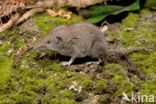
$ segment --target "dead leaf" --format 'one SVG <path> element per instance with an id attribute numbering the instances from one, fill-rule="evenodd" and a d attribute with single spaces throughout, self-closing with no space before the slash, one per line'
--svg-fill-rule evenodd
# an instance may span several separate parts
<path id="1" fill-rule="evenodd" d="M 46 10 L 49 15 L 52 16 L 57 16 L 57 15 L 56 11 L 49 9 Z"/>
<path id="2" fill-rule="evenodd" d="M 66 18 L 67 19 L 71 19 L 71 12 L 67 12 L 62 9 L 58 10 L 60 11 L 56 11 L 49 9 L 46 10 L 49 15 L 52 16 L 57 17 L 57 16 Z"/>

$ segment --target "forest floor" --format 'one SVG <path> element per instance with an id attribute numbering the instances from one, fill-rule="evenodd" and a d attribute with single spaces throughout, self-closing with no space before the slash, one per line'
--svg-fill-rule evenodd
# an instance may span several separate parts
<path id="1" fill-rule="evenodd" d="M 52 17 L 45 13 L 36 15 L 18 27 L 6 31 L 0 34 L 0 104 L 76 104 L 122 104 L 130 104 L 128 103 L 136 104 L 140 102 L 150 104 L 150 100 L 152 103 L 152 96 L 155 96 L 154 102 L 156 103 L 156 12 L 145 9 L 137 13 L 129 13 L 127 17 L 118 23 L 111 24 L 108 26 L 109 28 L 105 33 L 107 40 L 111 41 L 117 47 L 122 47 L 126 48 L 131 47 L 147 47 L 148 49 L 144 51 L 135 52 L 127 56 L 130 61 L 139 69 L 141 74 L 144 79 L 140 79 L 137 75 L 132 72 L 129 72 L 125 66 L 117 63 L 107 62 L 101 65 L 93 65 L 85 66 L 83 59 L 77 60 L 79 61 L 69 67 L 65 67 L 61 65 L 61 62 L 70 58 L 62 56 L 55 52 L 31 50 L 31 46 L 36 44 L 46 36 L 49 31 L 59 25 L 65 24 L 66 25 L 83 22 L 84 20 L 80 17 L 73 15 L 71 20 L 68 20 L 61 17 Z M 126 93 L 130 101 L 123 100 L 123 96 Z M 133 101 L 131 99 L 133 95 L 138 97 Z M 144 94 L 148 98 L 141 98 Z"/>

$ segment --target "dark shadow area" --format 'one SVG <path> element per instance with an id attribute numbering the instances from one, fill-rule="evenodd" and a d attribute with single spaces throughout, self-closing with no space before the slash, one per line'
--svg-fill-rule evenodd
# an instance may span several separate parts
<path id="1" fill-rule="evenodd" d="M 123 0 L 110 0 L 106 3 L 109 5 L 120 5 L 127 6 L 131 4 L 137 0 L 125 0 L 127 1 Z"/>
<path id="2" fill-rule="evenodd" d="M 76 58 L 74 62 L 72 63 L 77 65 L 78 64 L 82 64 L 88 62 L 93 62 L 98 61 L 98 59 L 89 57 L 89 56 L 81 58 Z M 59 60 L 61 62 L 65 61 L 69 61 L 70 59 L 70 57 L 61 55 L 59 54 L 54 55 L 56 56 L 53 55 L 49 56 L 49 60 Z"/>
<path id="3" fill-rule="evenodd" d="M 7 23 L 10 19 L 10 17 L 9 16 L 5 16 L 1 18 L 2 23 Z"/>
<path id="4" fill-rule="evenodd" d="M 118 15 L 111 15 L 105 18 L 103 21 L 106 21 L 111 24 L 118 22 L 122 22 L 122 20 L 126 18 L 128 14 L 128 12 L 124 12 Z M 103 23 L 101 22 L 97 24 L 99 26 Z"/>

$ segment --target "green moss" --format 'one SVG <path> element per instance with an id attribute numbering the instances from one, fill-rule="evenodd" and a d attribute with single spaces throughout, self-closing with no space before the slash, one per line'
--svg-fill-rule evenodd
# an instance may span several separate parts
<path id="1" fill-rule="evenodd" d="M 112 78 L 112 82 L 117 86 L 117 90 L 115 94 L 114 92 L 114 96 L 117 96 L 122 95 L 123 92 L 130 92 L 132 91 L 134 86 L 132 82 L 131 82 L 127 76 L 127 72 L 128 74 L 127 70 L 120 65 L 116 64 L 106 64 L 105 68 L 106 70 L 105 69 L 105 73 L 104 75 L 108 77 L 111 76 Z"/>
<path id="2" fill-rule="evenodd" d="M 28 104 L 33 103 L 31 102 L 35 99 L 31 96 L 29 96 L 23 95 L 19 93 L 13 93 L 15 94 L 11 94 L 10 99 L 13 101 L 9 103 L 22 104 Z"/>
<path id="3" fill-rule="evenodd" d="M 84 78 L 80 78 L 78 81 L 80 82 L 78 83 L 81 87 L 82 85 L 82 89 L 88 91 L 92 91 L 93 89 L 93 83 L 94 83 L 92 79 L 91 78 L 86 76 L 81 76 Z"/>
<path id="4" fill-rule="evenodd" d="M 10 70 L 12 66 L 12 60 L 3 56 L 0 56 L 0 85 L 3 84 L 5 84 L 5 81 L 9 79 L 8 78 L 10 77 Z"/>
<path id="5" fill-rule="evenodd" d="M 65 99 L 57 98 L 53 98 L 55 99 L 51 99 L 51 100 L 47 102 L 50 104 L 76 104 L 76 102 L 75 102 L 71 99 L 63 98 Z"/>
<path id="6" fill-rule="evenodd" d="M 64 89 L 66 90 L 63 90 L 60 92 L 63 98 L 74 99 L 74 95 L 72 91 L 68 89 Z"/>
<path id="7" fill-rule="evenodd" d="M 109 103 L 110 95 L 108 94 L 103 94 L 99 96 L 99 104 L 105 104 Z"/>
<path id="8" fill-rule="evenodd" d="M 146 74 L 147 77 L 149 77 L 153 75 L 154 72 L 155 74 L 155 67 L 156 67 L 154 63 L 156 59 L 156 52 L 155 54 L 156 46 L 155 48 L 156 44 L 156 35 L 153 34 L 156 34 L 156 29 L 155 31 L 156 25 L 156 23 L 155 22 L 151 22 L 150 24 L 149 19 L 147 22 L 147 17 L 148 17 L 153 13 L 146 10 L 142 10 L 144 11 L 141 11 L 144 17 L 141 18 L 143 19 L 139 19 L 143 21 L 138 23 L 138 24 L 142 26 L 137 27 L 135 31 L 132 32 L 137 35 L 131 38 L 134 38 L 134 41 L 129 41 L 134 44 L 131 45 L 134 46 L 136 45 L 140 47 L 144 47 L 147 48 L 147 51 L 142 51 L 135 53 L 131 54 L 130 56 L 131 60 L 133 60 L 143 73 Z"/>
<path id="9" fill-rule="evenodd" d="M 74 15 L 71 16 L 73 17 L 69 20 L 62 17 L 52 17 L 45 13 L 46 14 L 39 15 L 35 17 L 34 18 L 34 19 L 38 26 L 40 30 L 41 30 L 46 34 L 52 29 L 57 26 L 61 24 L 63 25 L 67 25 L 80 22 L 82 21 L 82 18 L 80 17 L 78 17 Z"/>
<path id="10" fill-rule="evenodd" d="M 156 84 L 156 79 L 153 79 L 155 80 L 145 82 L 142 86 L 142 90 L 139 92 L 144 95 L 144 94 L 147 95 L 152 95 L 156 96 L 156 86 L 155 88 Z"/>
<path id="11" fill-rule="evenodd" d="M 8 97 L 7 95 L 2 95 L 1 94 L 0 99 L 1 104 L 7 104 L 11 103 L 11 101 Z"/>
<path id="12" fill-rule="evenodd" d="M 136 27 L 135 26 L 137 25 L 139 16 L 136 14 L 131 13 L 127 16 L 129 17 L 125 17 L 127 18 L 123 20 L 122 23 L 122 24 L 120 28 L 121 28 L 121 31 L 120 31 L 122 35 L 122 38 L 126 46 L 131 46 L 133 44 L 134 46 L 135 38 L 136 34 L 137 35 L 134 31 L 134 30 Z M 126 31 L 129 30 L 130 29 L 130 31 Z"/>
<path id="13" fill-rule="evenodd" d="M 96 93 L 100 94 L 98 93 L 104 93 L 105 90 L 107 86 L 107 81 L 103 79 L 98 79 L 94 82 L 95 92 Z"/>
<path id="14" fill-rule="evenodd" d="M 70 78 L 66 76 L 66 72 L 65 74 L 59 74 L 61 73 L 56 74 L 56 73 L 48 77 L 48 79 L 45 79 L 45 82 L 47 82 L 43 84 L 42 82 L 41 85 L 47 86 L 46 94 L 42 97 L 42 101 L 43 103 L 47 103 L 54 104 L 54 103 L 59 104 L 66 103 L 64 104 L 68 103 L 66 104 L 70 103 L 68 104 L 74 104 L 75 100 L 74 102 L 75 97 L 74 93 L 68 89 L 68 87 L 71 82 L 71 76 Z"/>
<path id="15" fill-rule="evenodd" d="M 147 77 L 154 77 L 152 75 L 156 72 L 155 68 L 156 66 L 155 62 L 156 58 L 156 53 L 146 54 L 147 55 L 143 54 L 133 53 L 135 54 L 131 55 L 131 57 L 139 67 L 140 67 L 141 71 L 145 73 Z"/>
<path id="16" fill-rule="evenodd" d="M 117 90 L 114 95 L 117 96 L 122 95 L 123 92 L 130 93 L 131 93 L 132 90 L 133 92 L 133 88 L 134 86 L 132 82 L 131 83 L 129 79 L 121 75 L 115 75 L 113 79 L 112 80 L 117 86 Z"/>
<path id="17" fill-rule="evenodd" d="M 51 66 L 53 71 L 58 72 L 64 71 L 63 70 L 62 65 L 60 64 L 54 64 Z"/>
<path id="18" fill-rule="evenodd" d="M 122 30 L 117 34 L 122 34 L 122 40 L 124 41 L 124 45 L 127 47 L 146 47 L 148 52 L 144 51 L 140 51 L 132 54 L 128 58 L 132 60 L 131 61 L 135 63 L 136 66 L 140 69 L 142 73 L 146 75 L 147 78 L 151 79 L 155 79 L 155 63 L 154 63 L 156 59 L 155 47 L 156 43 L 156 38 L 154 34 L 156 34 L 155 27 L 156 29 L 156 23 L 154 22 L 150 22 L 146 19 L 154 12 L 150 12 L 149 10 L 143 10 L 142 12 L 141 10 L 142 16 L 143 17 L 138 19 L 138 15 L 130 13 L 122 23 L 121 28 Z M 143 92 L 148 93 L 151 91 L 146 89 L 152 89 L 150 90 L 154 91 L 156 90 L 152 88 L 152 84 L 156 85 L 155 84 L 154 82 L 149 83 L 145 83 L 144 87 L 140 85 L 143 85 L 141 84 L 142 82 L 137 79 L 137 82 L 133 80 L 135 80 L 135 78 L 131 78 L 131 80 L 130 80 L 124 76 L 119 74 L 119 70 L 118 72 L 118 76 L 116 73 L 115 76 L 114 76 L 113 72 L 109 72 L 108 74 L 109 74 L 113 76 L 113 81 L 118 85 L 118 89 L 116 93 L 116 94 L 120 94 L 123 92 L 129 92 L 133 91 L 133 88 L 138 86 L 139 85 L 138 89 L 140 89 L 143 87 Z M 131 30 L 123 30 L 126 28 L 130 28 L 135 28 Z M 147 48 L 151 48 L 151 50 L 149 49 Z M 107 70 L 106 72 L 107 74 Z"/>
<path id="19" fill-rule="evenodd" d="M 6 52 L 7 54 L 7 52 L 11 47 L 11 45 L 9 44 L 4 44 L 0 47 L 0 51 L 1 53 L 0 54 L 3 54 L 3 56 Z"/>
<path id="20" fill-rule="evenodd" d="M 147 0 L 145 4 L 145 7 L 155 7 L 156 5 L 156 1 L 154 0 Z"/>
<path id="21" fill-rule="evenodd" d="M 127 71 L 124 67 L 118 64 L 111 64 L 107 63 L 106 65 L 105 63 L 104 69 L 105 67 L 105 71 L 104 75 L 108 75 L 112 76 L 117 75 L 125 75 L 126 76 L 128 72 Z"/>
<path id="22" fill-rule="evenodd" d="M 18 31 L 17 29 L 9 29 L 11 30 L 7 30 L 1 33 L 0 34 L 0 38 L 3 39 L 9 39 L 9 37 L 13 36 L 14 34 L 15 36 Z"/>
<path id="23" fill-rule="evenodd" d="M 153 12 L 148 9 L 143 9 L 142 11 L 141 9 L 141 14 L 148 14 L 146 15 L 153 14 L 151 13 Z M 145 22 L 145 21 L 144 20 L 144 22 Z"/>
<path id="24" fill-rule="evenodd" d="M 129 17 L 125 17 L 127 18 L 123 20 L 122 23 L 122 29 L 129 28 L 134 28 L 135 27 L 137 23 L 139 18 L 138 14 L 131 13 L 127 16 Z"/>
<path id="25" fill-rule="evenodd" d="M 112 31 L 108 32 L 108 35 L 111 35 L 115 41 L 116 38 L 121 41 L 122 45 L 126 47 L 150 47 L 153 49 L 148 52 L 142 51 L 132 54 L 128 56 L 131 61 L 135 63 L 138 68 L 145 74 L 148 80 L 142 81 L 133 76 L 129 77 L 129 73 L 126 68 L 119 64 L 105 63 L 104 67 L 99 66 L 98 72 L 92 72 L 93 69 L 87 70 L 92 73 L 87 74 L 83 72 L 90 67 L 86 66 L 82 67 L 77 66 L 76 68 L 80 68 L 82 72 L 76 72 L 69 67 L 65 67 L 61 66 L 60 61 L 51 58 L 51 56 L 46 55 L 40 59 L 40 55 L 37 55 L 37 52 L 33 50 L 25 53 L 19 63 L 16 63 L 20 66 L 16 68 L 12 67 L 14 56 L 20 48 L 24 47 L 25 43 L 33 43 L 31 34 L 26 34 L 22 35 L 18 30 L 8 30 L 3 33 L 1 33 L 0 38 L 5 43 L 0 46 L 0 96 L 0 103 L 4 104 L 8 104 L 12 103 L 17 104 L 28 104 L 32 103 L 35 104 L 39 103 L 48 104 L 73 104 L 77 103 L 76 99 L 81 99 L 82 102 L 87 97 L 89 92 L 99 95 L 102 103 L 109 103 L 107 102 L 112 96 L 112 95 L 116 97 L 122 95 L 123 92 L 132 94 L 131 93 L 135 87 L 142 93 L 145 94 L 155 94 L 155 88 L 156 84 L 155 77 L 156 69 L 155 71 L 156 64 L 155 66 L 156 55 L 155 51 L 156 41 L 156 23 L 147 21 L 147 17 L 140 18 L 138 14 L 130 13 L 127 18 L 122 21 L 121 27 L 117 30 Z M 52 29 L 59 25 L 63 24 L 67 25 L 83 21 L 81 18 L 74 15 L 72 19 L 68 20 L 61 17 L 50 17 L 47 13 L 33 17 L 38 26 L 43 33 L 39 35 L 39 38 L 43 37 Z M 117 86 L 117 90 L 114 94 L 110 95 L 105 94 L 104 90 L 106 89 L 109 80 Z M 81 93 L 79 93 L 69 89 L 73 82 L 77 82 L 77 87 L 82 87 Z M 146 15 L 154 13 L 144 9 L 141 13 Z M 13 48 L 11 56 L 7 57 L 7 51 Z M 38 35 L 34 37 L 38 40 Z M 132 28 L 129 30 L 125 29 Z M 56 55 L 52 53 L 52 55 Z M 82 95 L 78 95 L 82 93 Z"/>

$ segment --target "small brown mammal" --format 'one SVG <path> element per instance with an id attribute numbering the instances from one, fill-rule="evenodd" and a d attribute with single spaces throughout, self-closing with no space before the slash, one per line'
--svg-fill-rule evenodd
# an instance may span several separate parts
<path id="1" fill-rule="evenodd" d="M 99 29 L 99 28 L 91 24 L 87 23 L 78 23 L 80 24 L 76 24 L 69 26 L 59 26 L 57 27 L 49 33 L 47 37 L 33 49 L 38 49 L 45 48 L 50 50 L 54 50 L 60 53 L 62 55 L 69 56 L 72 58 L 67 62 L 63 62 L 63 65 L 67 65 L 69 66 L 73 63 L 76 58 L 81 57 L 90 56 L 88 57 L 96 58 L 100 59 L 102 55 L 103 56 L 109 56 L 108 54 L 113 52 L 120 53 L 124 53 L 122 50 L 118 49 L 109 49 L 108 46 L 106 39 L 104 35 Z"/>

